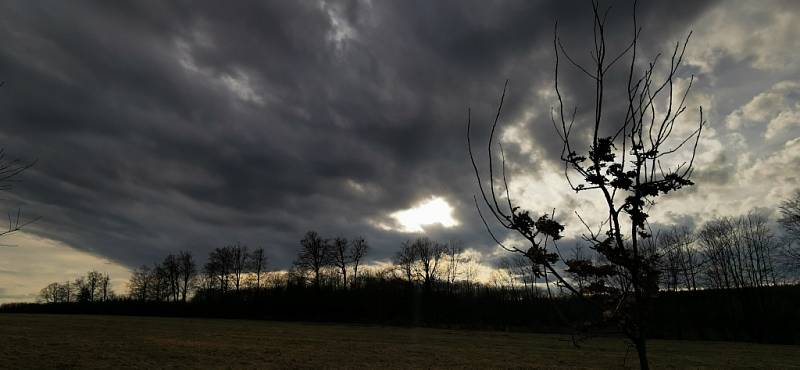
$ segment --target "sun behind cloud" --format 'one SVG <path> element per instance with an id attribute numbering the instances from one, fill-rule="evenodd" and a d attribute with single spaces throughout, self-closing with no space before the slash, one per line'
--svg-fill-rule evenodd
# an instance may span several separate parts
<path id="1" fill-rule="evenodd" d="M 394 219 L 399 226 L 398 231 L 411 233 L 424 231 L 423 226 L 438 224 L 447 228 L 459 225 L 459 222 L 452 216 L 453 208 L 443 197 L 431 197 L 415 205 L 408 209 L 398 211 L 389 215 Z"/>

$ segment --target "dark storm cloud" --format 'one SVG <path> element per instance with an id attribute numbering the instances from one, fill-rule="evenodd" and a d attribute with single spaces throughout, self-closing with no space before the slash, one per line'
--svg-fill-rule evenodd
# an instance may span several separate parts
<path id="1" fill-rule="evenodd" d="M 13 153 L 40 160 L 16 192 L 26 210 L 46 217 L 30 230 L 128 265 L 150 262 L 170 251 L 188 248 L 203 254 L 209 249 L 235 240 L 269 249 L 277 265 L 287 266 L 303 233 L 312 228 L 327 234 L 365 235 L 375 247 L 377 258 L 389 256 L 408 235 L 381 230 L 368 223 L 433 195 L 445 197 L 462 223 L 459 227 L 431 232 L 437 237 L 460 239 L 475 247 L 490 245 L 471 203 L 475 185 L 465 152 L 464 127 L 467 106 L 472 106 L 476 137 L 484 138 L 505 78 L 512 80 L 504 116 L 506 121 L 520 120 L 532 103 L 542 113 L 553 103 L 540 100 L 532 88 L 547 88 L 552 80 L 552 29 L 556 18 L 564 41 L 584 56 L 591 36 L 588 4 L 557 2 L 360 2 L 320 3 L 308 1 L 241 2 L 4 2 L 0 19 L 0 77 L 8 82 L 0 91 L 3 144 Z M 648 46 L 679 38 L 710 2 L 641 3 L 640 20 L 646 27 Z M 548 116 L 540 114 L 524 125 L 535 145 L 544 147 L 547 161 L 559 156 Z M 611 17 L 611 40 L 620 40 L 630 33 L 628 2 L 615 2 Z M 564 85 L 577 101 L 582 100 L 581 75 L 565 68 Z M 518 149 L 509 148 L 513 161 L 524 161 Z"/>

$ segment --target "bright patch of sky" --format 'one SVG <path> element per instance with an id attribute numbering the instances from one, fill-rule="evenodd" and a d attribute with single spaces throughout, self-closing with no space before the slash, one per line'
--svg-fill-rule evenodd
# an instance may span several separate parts
<path id="1" fill-rule="evenodd" d="M 412 233 L 419 232 L 423 232 L 425 226 L 438 224 L 444 227 L 451 227 L 456 226 L 460 223 L 453 217 L 453 207 L 447 201 L 440 197 L 432 197 L 415 205 L 410 208 L 392 213 L 390 217 L 396 221 L 399 226 L 398 231 Z"/>
<path id="2" fill-rule="evenodd" d="M 52 282 L 71 281 L 81 276 L 85 276 L 88 271 L 96 270 L 102 273 L 107 273 L 111 279 L 112 289 L 118 294 L 127 294 L 126 283 L 130 275 L 128 268 L 116 263 L 89 253 L 72 248 L 65 244 L 57 241 L 37 236 L 21 231 L 3 237 L 0 246 L 0 304 L 11 302 L 25 302 L 36 301 L 38 291 Z"/>

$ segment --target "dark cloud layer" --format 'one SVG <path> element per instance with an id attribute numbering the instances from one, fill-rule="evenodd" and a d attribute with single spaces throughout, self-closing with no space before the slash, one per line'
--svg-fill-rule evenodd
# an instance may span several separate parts
<path id="1" fill-rule="evenodd" d="M 0 78 L 8 82 L 0 91 L 0 136 L 9 151 L 40 161 L 15 191 L 27 211 L 45 216 L 31 231 L 131 266 L 152 261 L 170 251 L 189 248 L 200 253 L 232 241 L 267 247 L 279 267 L 287 266 L 305 229 L 316 229 L 325 234 L 364 235 L 374 244 L 376 259 L 390 255 L 408 234 L 384 231 L 369 223 L 430 196 L 442 196 L 454 207 L 461 226 L 433 231 L 438 237 L 463 239 L 469 247 L 491 247 L 471 204 L 475 185 L 465 152 L 464 127 L 467 106 L 471 106 L 477 123 L 489 123 L 505 79 L 511 79 L 505 120 L 520 121 L 529 107 L 545 113 L 552 103 L 535 94 L 552 83 L 552 31 L 556 18 L 565 42 L 584 56 L 591 39 L 589 5 L 574 2 L 486 1 L 353 2 L 321 3 L 310 1 L 227 2 L 15 2 L 0 5 Z M 639 15 L 647 35 L 646 48 L 680 38 L 712 2 L 640 3 Z M 535 145 L 546 148 L 544 161 L 556 159 L 558 151 L 547 115 L 536 115 L 524 125 Z M 611 40 L 622 40 L 631 31 L 629 2 L 616 1 L 611 14 Z M 580 74 L 567 70 L 564 87 L 580 102 L 583 93 Z M 512 146 L 509 153 L 516 162 L 524 162 L 524 154 Z M 485 127 L 478 125 L 474 134 L 485 138 Z"/>

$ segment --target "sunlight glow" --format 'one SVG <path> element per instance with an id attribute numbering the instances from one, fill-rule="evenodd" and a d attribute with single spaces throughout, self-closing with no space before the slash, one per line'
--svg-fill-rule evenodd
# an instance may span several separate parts
<path id="1" fill-rule="evenodd" d="M 407 232 L 423 232 L 423 226 L 428 225 L 439 224 L 444 227 L 451 227 L 456 226 L 460 223 L 452 216 L 453 208 L 442 197 L 433 197 L 408 209 L 395 212 L 390 215 L 402 228 L 398 231 Z"/>
<path id="2" fill-rule="evenodd" d="M 12 302 L 32 302 L 36 300 L 38 291 L 50 283 L 71 280 L 85 275 L 87 271 L 96 270 L 110 275 L 112 288 L 117 294 L 127 294 L 126 284 L 130 276 L 128 267 L 87 251 L 77 249 L 63 242 L 31 234 L 23 230 L 5 236 L 0 244 L 0 304 Z"/>

